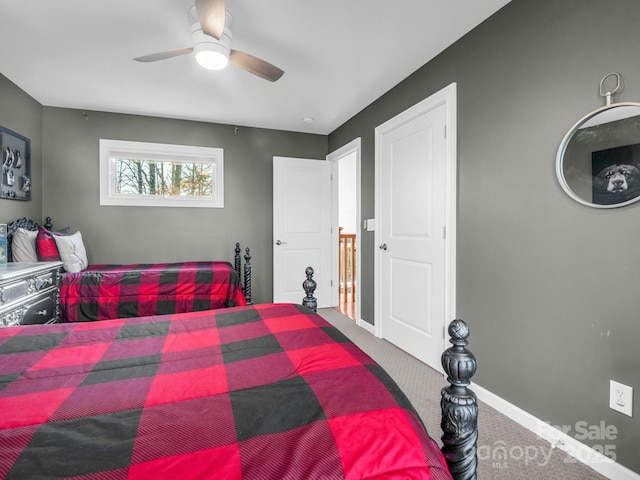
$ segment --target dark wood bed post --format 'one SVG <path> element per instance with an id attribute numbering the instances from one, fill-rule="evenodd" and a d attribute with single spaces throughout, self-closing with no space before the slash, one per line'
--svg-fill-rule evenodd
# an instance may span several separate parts
<path id="1" fill-rule="evenodd" d="M 52 220 L 53 219 L 49 216 L 45 218 L 45 220 L 44 227 L 49 231 L 51 231 L 53 227 Z"/>
<path id="2" fill-rule="evenodd" d="M 241 275 L 242 274 L 241 269 L 241 251 L 240 244 L 236 243 L 235 249 L 234 262 L 234 269 L 235 269 L 237 273 L 239 278 L 242 278 Z"/>
<path id="3" fill-rule="evenodd" d="M 252 268 L 251 261 L 250 248 L 246 247 L 245 251 L 244 260 L 245 260 L 244 267 L 244 292 L 246 300 L 248 305 L 253 305 L 252 296 Z"/>
<path id="4" fill-rule="evenodd" d="M 441 392 L 442 397 L 441 402 L 442 415 L 441 426 L 443 433 L 442 440 L 444 445 L 442 450 L 452 475 L 456 480 L 475 480 L 477 476 L 477 445 L 478 431 L 477 422 L 478 414 L 477 399 L 475 393 L 468 388 L 471 377 L 476 373 L 477 363 L 475 357 L 466 347 L 469 334 L 469 327 L 463 320 L 457 319 L 450 323 L 448 330 L 453 346 L 443 352 L 441 360 L 450 386 L 443 388 Z"/>
<path id="5" fill-rule="evenodd" d="M 239 278 L 242 279 L 244 296 L 248 305 L 253 305 L 252 296 L 252 288 L 251 281 L 252 273 L 251 256 L 249 247 L 246 248 L 246 252 L 244 256 L 245 263 L 244 264 L 244 277 L 243 279 L 242 260 L 240 244 L 236 242 L 234 260 L 234 268 L 237 273 Z"/>
<path id="6" fill-rule="evenodd" d="M 307 278 L 302 285 L 304 290 L 306 294 L 302 301 L 302 305 L 310 309 L 314 312 L 317 312 L 317 299 L 313 295 L 317 285 L 316 281 L 312 279 L 314 270 L 310 265 L 305 271 Z"/>

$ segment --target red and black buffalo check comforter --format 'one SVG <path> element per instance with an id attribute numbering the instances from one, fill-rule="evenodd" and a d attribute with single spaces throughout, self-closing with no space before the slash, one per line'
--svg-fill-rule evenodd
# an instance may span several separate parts
<path id="1" fill-rule="evenodd" d="M 246 305 L 239 275 L 229 262 L 195 262 L 121 265 L 92 265 L 82 272 L 63 274 L 60 292 L 61 322 L 87 321 L 189 312 Z"/>
<path id="2" fill-rule="evenodd" d="M 0 328 L 0 477 L 15 479 L 63 478 L 86 479 L 302 479 L 450 479 L 440 450 L 424 429 L 412 406 L 387 373 L 332 326 L 302 306 L 283 304 L 246 307 L 154 317 L 109 320 L 100 322 Z"/>

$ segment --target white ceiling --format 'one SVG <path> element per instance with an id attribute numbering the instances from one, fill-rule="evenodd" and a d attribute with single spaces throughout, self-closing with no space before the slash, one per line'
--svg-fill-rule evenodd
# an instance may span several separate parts
<path id="1" fill-rule="evenodd" d="M 223 71 L 207 71 L 198 66 L 192 54 L 153 63 L 134 62 L 133 57 L 191 45 L 189 12 L 194 0 L 0 0 L 0 72 L 45 106 L 50 106 L 167 117 L 228 124 L 324 134 L 328 134 L 506 4 L 510 0 L 401 0 L 397 2 L 374 0 L 227 0 L 226 6 L 232 17 L 233 48 L 255 55 L 283 69 L 286 73 L 279 81 L 272 83 L 252 75 L 231 64 Z M 312 125 L 301 122 L 304 117 L 314 118 Z"/>

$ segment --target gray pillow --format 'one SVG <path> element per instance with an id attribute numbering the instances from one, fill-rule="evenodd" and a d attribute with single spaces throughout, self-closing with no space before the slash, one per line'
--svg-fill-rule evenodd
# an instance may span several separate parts
<path id="1" fill-rule="evenodd" d="M 39 262 L 36 250 L 36 239 L 38 231 L 32 231 L 21 228 L 17 228 L 13 235 L 11 247 L 12 251 L 12 258 L 13 262 Z"/>
<path id="2" fill-rule="evenodd" d="M 78 231 L 73 234 L 65 236 L 57 235 L 53 235 L 64 269 L 68 272 L 79 272 L 87 268 L 88 264 L 86 251 L 83 242 L 81 233 Z"/>

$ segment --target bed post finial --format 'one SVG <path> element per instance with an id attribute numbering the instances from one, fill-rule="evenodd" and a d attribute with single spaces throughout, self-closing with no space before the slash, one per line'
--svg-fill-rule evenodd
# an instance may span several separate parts
<path id="1" fill-rule="evenodd" d="M 453 346 L 444 351 L 441 358 L 442 365 L 447 375 L 447 380 L 451 385 L 442 389 L 441 393 L 442 397 L 441 402 L 442 416 L 441 427 L 443 431 L 442 441 L 444 445 L 442 449 L 452 476 L 457 480 L 475 480 L 477 476 L 477 443 L 478 433 L 477 422 L 478 412 L 476 395 L 468 388 L 471 377 L 476 373 L 477 363 L 475 357 L 466 347 L 469 334 L 469 327 L 463 320 L 457 319 L 450 323 L 448 330 Z"/>
<path id="2" fill-rule="evenodd" d="M 314 312 L 317 312 L 317 299 L 313 295 L 317 285 L 316 281 L 312 279 L 314 270 L 310 265 L 305 271 L 307 278 L 302 285 L 306 295 L 303 299 L 302 305 L 310 309 Z"/>
<path id="3" fill-rule="evenodd" d="M 52 220 L 53 219 L 49 216 L 45 218 L 45 220 L 44 227 L 49 231 L 51 231 L 53 227 Z"/>
<path id="4" fill-rule="evenodd" d="M 247 305 L 253 305 L 252 296 L 252 284 L 251 286 L 252 278 L 252 268 L 251 261 L 250 248 L 246 246 L 244 258 L 245 259 L 244 268 L 244 292 Z"/>

